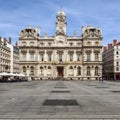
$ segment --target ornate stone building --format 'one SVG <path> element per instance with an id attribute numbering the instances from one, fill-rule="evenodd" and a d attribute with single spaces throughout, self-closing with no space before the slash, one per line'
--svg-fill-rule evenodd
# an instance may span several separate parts
<path id="1" fill-rule="evenodd" d="M 90 26 L 86 27 L 82 27 L 82 35 L 77 37 L 75 32 L 74 31 L 74 36 L 68 36 L 66 32 L 67 23 L 66 19 L 66 15 L 64 11 L 60 10 L 57 15 L 56 18 L 56 32 L 54 36 L 47 36 L 47 34 L 44 35 L 46 36 L 40 36 L 40 28 L 38 27 L 35 29 L 31 27 L 24 29 L 20 31 L 19 42 L 19 51 L 20 59 L 19 63 L 20 67 L 20 73 L 26 74 L 27 76 L 31 76 L 37 79 L 41 79 L 58 78 L 75 79 L 86 80 L 90 79 L 91 80 L 95 80 L 102 76 L 102 34 L 100 28 L 95 28 L 90 25 Z"/>

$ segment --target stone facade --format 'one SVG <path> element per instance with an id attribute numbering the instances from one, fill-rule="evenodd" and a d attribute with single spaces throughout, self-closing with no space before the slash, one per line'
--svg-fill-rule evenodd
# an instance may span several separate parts
<path id="1" fill-rule="evenodd" d="M 1 36 L 0 38 L 0 72 L 10 72 L 11 70 L 11 47 L 9 47 L 10 45 L 9 41 L 8 43 L 5 37 L 4 40 Z"/>
<path id="2" fill-rule="evenodd" d="M 104 50 L 102 55 L 103 57 L 103 77 L 108 80 L 114 80 L 112 79 L 116 80 L 120 80 L 120 42 L 116 41 L 118 40 L 113 40 L 113 44 L 108 44 L 108 46 L 103 48 L 105 49 Z"/>
<path id="3" fill-rule="evenodd" d="M 19 73 L 19 49 L 17 44 L 16 42 L 16 46 L 13 46 L 13 73 Z"/>
<path id="4" fill-rule="evenodd" d="M 91 25 L 87 27 L 82 27 L 82 34 L 81 36 L 77 36 L 75 31 L 73 36 L 68 36 L 66 33 L 67 23 L 66 19 L 66 15 L 64 11 L 60 10 L 57 15 L 56 18 L 56 32 L 54 36 L 48 36 L 47 33 L 43 36 L 40 35 L 40 26 L 35 29 L 31 27 L 21 30 L 19 36 L 19 55 L 20 60 L 19 63 L 20 67 L 19 72 L 24 74 L 28 76 L 31 76 L 37 79 L 41 79 L 58 78 L 74 79 L 87 80 L 94 80 L 99 79 L 102 75 L 102 34 L 100 28 L 95 28 Z"/>
<path id="5" fill-rule="evenodd" d="M 0 37 L 0 72 L 16 73 L 19 73 L 19 63 L 18 65 L 19 59 L 19 50 L 18 46 L 15 46 L 11 44 L 11 38 L 10 36 L 8 41 L 6 38 L 4 38 Z"/>

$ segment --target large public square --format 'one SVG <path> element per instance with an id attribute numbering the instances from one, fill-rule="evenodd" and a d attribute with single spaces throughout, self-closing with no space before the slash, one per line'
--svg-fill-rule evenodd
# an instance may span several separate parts
<path id="1" fill-rule="evenodd" d="M 103 83 L 98 81 L 64 81 L 60 80 L 56 81 L 45 80 L 43 81 L 21 82 L 0 83 L 0 120 L 54 120 L 89 120 L 87 119 L 96 120 L 119 120 L 120 118 L 120 83 L 118 82 L 114 82 L 104 81 Z"/>

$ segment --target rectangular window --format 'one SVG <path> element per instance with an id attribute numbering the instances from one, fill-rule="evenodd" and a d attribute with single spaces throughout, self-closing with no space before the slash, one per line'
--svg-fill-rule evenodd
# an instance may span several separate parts
<path id="1" fill-rule="evenodd" d="M 80 54 L 77 54 L 77 61 L 80 61 Z"/>
<path id="2" fill-rule="evenodd" d="M 44 54 L 40 54 L 40 61 L 44 61 Z"/>
<path id="3" fill-rule="evenodd" d="M 51 46 L 51 43 L 48 43 L 48 46 Z"/>
<path id="4" fill-rule="evenodd" d="M 62 62 L 62 54 L 57 55 L 59 56 L 59 62 Z"/>
<path id="5" fill-rule="evenodd" d="M 87 76 L 90 76 L 90 67 L 87 67 Z"/>
<path id="6" fill-rule="evenodd" d="M 90 53 L 88 53 L 87 56 L 87 61 L 90 61 Z"/>
<path id="7" fill-rule="evenodd" d="M 96 53 L 95 56 L 95 61 L 98 61 L 98 53 Z"/>
<path id="8" fill-rule="evenodd" d="M 70 43 L 70 46 L 73 46 L 73 43 Z"/>
<path id="9" fill-rule="evenodd" d="M 118 68 L 117 66 L 116 71 L 119 71 L 119 67 Z"/>
<path id="10" fill-rule="evenodd" d="M 81 69 L 82 68 L 78 67 L 78 75 L 81 75 Z"/>
<path id="11" fill-rule="evenodd" d="M 70 54 L 70 61 L 73 61 L 73 54 Z"/>
<path id="12" fill-rule="evenodd" d="M 116 65 L 119 66 L 119 62 L 116 62 Z"/>
<path id="13" fill-rule="evenodd" d="M 51 54 L 48 54 L 48 61 L 51 61 Z"/>

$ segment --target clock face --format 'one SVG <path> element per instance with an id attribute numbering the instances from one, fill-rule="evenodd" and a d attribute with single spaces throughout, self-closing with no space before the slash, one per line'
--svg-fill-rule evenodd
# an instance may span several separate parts
<path id="1" fill-rule="evenodd" d="M 58 35 L 56 39 L 59 41 L 64 41 L 65 40 L 64 36 L 60 35 L 59 36 Z"/>

